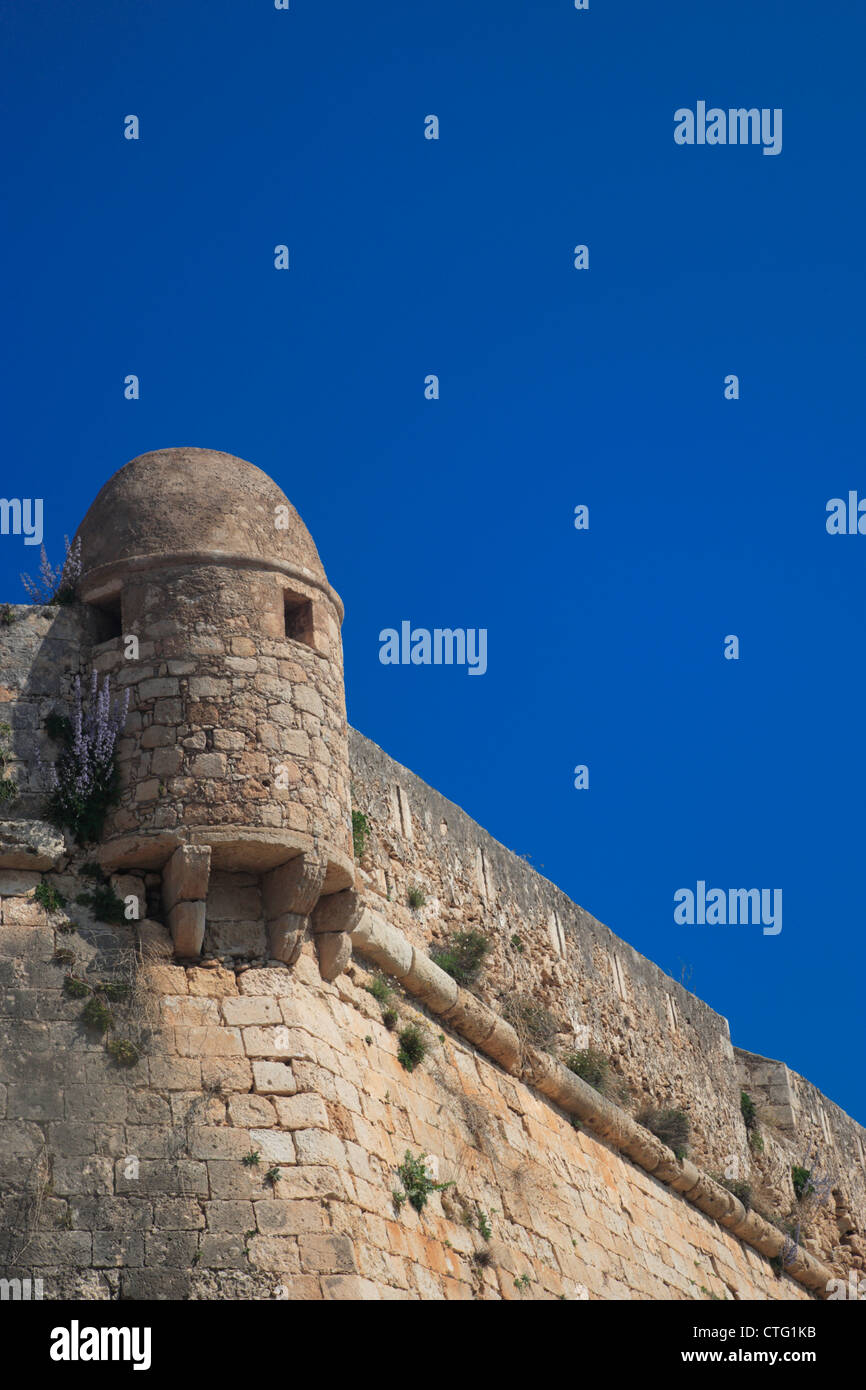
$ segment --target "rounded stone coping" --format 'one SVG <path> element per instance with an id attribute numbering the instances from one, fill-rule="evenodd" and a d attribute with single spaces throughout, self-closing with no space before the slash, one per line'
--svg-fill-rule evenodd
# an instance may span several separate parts
<path id="1" fill-rule="evenodd" d="M 344 616 L 344 606 L 340 597 L 330 584 L 307 569 L 275 557 L 259 557 L 218 550 L 191 550 L 187 551 L 139 555 L 110 562 L 88 571 L 81 581 L 79 586 L 82 602 L 97 604 L 120 596 L 123 576 L 173 568 L 214 566 L 224 568 L 254 570 L 270 572 L 293 579 L 322 593 L 334 607 L 341 624 Z"/>
<path id="2" fill-rule="evenodd" d="M 83 578 L 101 566 L 128 557 L 169 554 L 176 551 L 221 549 L 253 557 L 286 557 L 324 581 L 327 577 L 311 533 L 277 481 L 254 463 L 223 451 L 184 444 L 145 452 L 124 464 L 104 483 L 88 509 L 75 535 L 81 541 Z"/>
<path id="3" fill-rule="evenodd" d="M 353 949 L 396 979 L 446 1023 L 517 1078 L 536 1089 L 660 1181 L 766 1258 L 779 1258 L 787 1244 L 783 1232 L 757 1213 L 746 1208 L 730 1191 L 686 1159 L 679 1159 L 662 1141 L 550 1055 L 533 1047 L 522 1048 L 513 1027 L 468 991 L 456 986 L 455 982 L 378 913 L 367 907 L 351 936 Z M 798 1246 L 785 1271 L 795 1280 L 816 1293 L 825 1293 L 832 1274 L 825 1264 Z"/>
<path id="4" fill-rule="evenodd" d="M 97 857 L 103 869 L 110 872 L 131 868 L 161 871 L 175 850 L 182 845 L 208 846 L 212 849 L 211 865 L 213 869 L 255 872 L 265 872 L 303 853 L 313 852 L 314 838 L 296 831 L 245 825 L 216 826 L 190 827 L 183 832 L 158 830 L 150 832 L 144 830 L 108 840 L 100 847 Z M 315 847 L 327 860 L 328 865 L 321 893 L 328 894 L 352 887 L 354 880 L 354 860 L 326 840 L 319 840 Z"/>

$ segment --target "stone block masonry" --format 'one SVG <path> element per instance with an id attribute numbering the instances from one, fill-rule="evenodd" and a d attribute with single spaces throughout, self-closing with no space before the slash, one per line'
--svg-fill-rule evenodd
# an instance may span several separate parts
<path id="1" fill-rule="evenodd" d="M 293 968 L 176 966 L 167 929 L 146 922 L 149 989 L 160 1004 L 161 1022 L 152 1049 L 135 1067 L 123 1071 L 76 1022 L 81 1002 L 64 997 L 61 969 L 52 964 L 56 935 L 44 913 L 29 929 L 29 950 L 22 952 L 15 905 L 28 897 L 4 896 L 0 910 L 0 974 L 3 982 L 2 1121 L 0 1128 L 4 1272 L 41 1276 L 49 1298 L 535 1299 L 540 1298 L 807 1298 L 808 1292 L 663 1183 L 642 1172 L 605 1141 L 574 1128 L 562 1111 L 406 1000 L 400 1011 L 425 1029 L 432 1051 L 412 1074 L 397 1062 L 398 1040 L 382 1023 L 381 1010 L 363 986 L 369 975 L 358 960 L 332 984 L 323 981 L 309 940 Z M 445 1189 L 431 1195 L 421 1215 L 392 1195 L 402 1187 L 396 1172 L 407 1152 L 427 1155 Z"/>
<path id="2" fill-rule="evenodd" d="M 473 993 L 497 1014 L 516 996 L 547 1008 L 560 1030 L 554 1044 L 560 1054 L 589 1045 L 610 1058 L 630 1095 L 629 1109 L 636 1113 L 645 1106 L 681 1108 L 690 1119 L 692 1158 L 705 1172 L 732 1175 L 750 1186 L 756 1205 L 795 1220 L 792 1166 L 821 1168 L 826 1200 L 812 1205 L 800 1240 L 814 1256 L 859 1268 L 866 1254 L 866 1130 L 786 1066 L 732 1047 L 727 1021 L 568 898 L 524 860 L 494 840 L 462 811 L 356 731 L 350 730 L 350 758 L 354 803 L 369 823 L 358 881 L 366 902 L 409 943 L 425 954 L 459 931 L 480 930 L 491 946 Z M 752 1144 L 741 1113 L 741 1091 L 750 1092 L 757 1105 L 761 1149 Z M 408 907 L 409 888 L 421 889 L 424 901 L 418 909 Z"/>

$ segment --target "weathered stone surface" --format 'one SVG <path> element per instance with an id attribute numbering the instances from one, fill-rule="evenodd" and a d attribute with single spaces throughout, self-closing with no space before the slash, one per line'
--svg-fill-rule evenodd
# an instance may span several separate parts
<path id="1" fill-rule="evenodd" d="M 280 1199 L 272 1202 L 260 1202 L 255 1205 L 255 1219 L 260 1233 L 264 1235 L 283 1235 L 290 1236 L 322 1232 L 327 1219 L 325 1210 L 319 1203 L 300 1200 L 284 1200 Z"/>
<path id="2" fill-rule="evenodd" d="M 183 959 L 191 959 L 200 955 L 205 934 L 205 903 L 201 901 L 180 901 L 168 912 L 168 924 L 174 945 L 175 955 Z"/>
<path id="3" fill-rule="evenodd" d="M 412 946 L 402 934 L 390 925 L 381 915 L 366 908 L 352 934 L 352 945 L 367 959 L 371 961 L 386 973 L 402 981 L 412 967 Z"/>
<path id="4" fill-rule="evenodd" d="M 56 870 L 62 868 L 68 856 L 63 835 L 53 827 L 44 822 L 36 820 L 0 821 L 0 868 L 39 871 Z"/>
<path id="5" fill-rule="evenodd" d="M 318 1095 L 304 1094 L 276 1100 L 276 1110 L 280 1126 L 286 1129 L 292 1130 L 312 1128 L 327 1129 L 329 1124 L 327 1112 L 323 1101 Z"/>
<path id="6" fill-rule="evenodd" d="M 516 1067 L 519 1061 L 521 1049 L 519 1040 L 515 1029 L 506 1020 L 498 1019 L 492 1032 L 484 1040 L 484 1050 L 487 1056 L 491 1057 L 507 1070 L 511 1070 Z"/>
<path id="7" fill-rule="evenodd" d="M 352 1242 L 347 1236 L 332 1234 L 321 1235 L 302 1235 L 299 1239 L 299 1247 L 301 1267 L 303 1271 L 333 1274 L 357 1272 L 357 1263 Z"/>
<path id="8" fill-rule="evenodd" d="M 467 990 L 459 989 L 457 1002 L 441 1017 L 472 1042 L 480 1046 L 490 1037 L 497 1025 L 498 1016 Z"/>
<path id="9" fill-rule="evenodd" d="M 351 938 L 345 932 L 319 933 L 315 938 L 321 976 L 326 981 L 333 981 L 341 974 L 348 964 L 352 956 Z"/>
<path id="10" fill-rule="evenodd" d="M 227 1024 L 241 1026 L 275 1024 L 282 1022 L 282 1015 L 277 1000 L 270 996 L 239 997 L 224 998 L 222 1005 L 223 1015 Z"/>
<path id="11" fill-rule="evenodd" d="M 146 961 L 171 958 L 174 953 L 174 946 L 170 931 L 161 923 L 148 919 L 142 919 L 137 926 L 144 956 Z"/>
<path id="12" fill-rule="evenodd" d="M 203 901 L 207 898 L 210 873 L 211 854 L 210 845 L 181 845 L 174 853 L 163 870 L 162 881 L 163 906 L 167 912 L 183 901 Z"/>
<path id="13" fill-rule="evenodd" d="M 254 1126 L 258 1128 L 277 1124 L 277 1112 L 270 1100 L 262 1096 L 254 1095 L 233 1095 L 229 1101 L 228 1113 L 232 1124 L 242 1128 Z"/>
<path id="14" fill-rule="evenodd" d="M 14 896 L 21 896 L 31 893 L 41 880 L 41 874 L 37 872 L 31 872 L 9 869 L 0 870 L 0 898 Z"/>
<path id="15" fill-rule="evenodd" d="M 322 1288 L 323 1298 L 332 1301 L 381 1301 L 382 1295 L 373 1280 L 351 1276 L 325 1276 L 322 1280 Z"/>
<path id="16" fill-rule="evenodd" d="M 267 1095 L 292 1096 L 297 1089 L 291 1067 L 283 1062 L 265 1061 L 254 1061 L 253 1066 L 254 1085 L 257 1092 Z"/>
<path id="17" fill-rule="evenodd" d="M 352 933 L 359 923 L 364 907 L 361 897 L 351 888 L 338 893 L 331 894 L 318 900 L 312 915 L 312 928 L 315 933 Z"/>
<path id="18" fill-rule="evenodd" d="M 413 948 L 412 964 L 404 980 L 405 987 L 424 1004 L 437 1014 L 445 1014 L 456 1005 L 458 996 L 458 986 L 455 980 L 432 961 L 425 953 Z"/>
<path id="19" fill-rule="evenodd" d="M 670 1185 L 673 1189 L 686 1195 L 692 1192 L 701 1180 L 701 1172 L 686 1158 L 679 1160 L 679 1172 L 673 1175 L 670 1180 Z"/>
<path id="20" fill-rule="evenodd" d="M 264 914 L 267 921 L 289 915 L 307 917 L 315 906 L 326 878 L 327 866 L 323 860 L 309 853 L 303 853 L 265 874 L 262 881 L 262 894 Z"/>
<path id="21" fill-rule="evenodd" d="M 297 959 L 309 922 L 309 917 L 293 914 L 284 914 L 267 922 L 267 935 L 269 952 L 272 959 L 283 961 L 287 964 L 292 964 Z"/>
<path id="22" fill-rule="evenodd" d="M 254 1147 L 260 1151 L 263 1159 L 269 1163 L 284 1164 L 294 1164 L 296 1160 L 294 1143 L 290 1135 L 277 1130 L 267 1129 L 250 1130 L 249 1138 Z"/>

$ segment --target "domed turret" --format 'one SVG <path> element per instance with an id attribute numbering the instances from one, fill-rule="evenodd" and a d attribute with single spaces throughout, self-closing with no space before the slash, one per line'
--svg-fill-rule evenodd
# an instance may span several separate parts
<path id="1" fill-rule="evenodd" d="M 290 502 L 269 476 L 250 463 L 225 453 L 195 448 L 177 448 L 150 452 L 131 461 L 106 481 L 79 528 L 84 575 L 91 587 L 111 579 L 114 565 L 193 554 L 219 555 L 234 560 L 264 561 L 288 573 L 293 570 L 318 586 L 327 585 L 324 569 L 311 536 Z"/>
<path id="2" fill-rule="evenodd" d="M 82 566 L 79 592 L 82 600 L 107 613 L 114 635 L 94 650 L 94 666 L 111 674 L 113 687 L 130 686 L 130 714 L 118 752 L 122 781 L 121 801 L 109 818 L 99 857 L 107 868 L 164 868 L 179 848 L 208 848 L 212 869 L 262 875 L 292 863 L 279 882 L 303 878 L 307 887 L 293 899 L 310 905 L 287 909 L 307 915 L 319 896 L 350 887 L 353 881 L 347 739 L 340 631 L 343 604 L 328 583 L 314 542 L 286 496 L 261 469 L 230 455 L 190 447 L 148 453 L 130 462 L 105 484 L 79 527 Z M 275 902 L 274 872 L 261 891 Z"/>

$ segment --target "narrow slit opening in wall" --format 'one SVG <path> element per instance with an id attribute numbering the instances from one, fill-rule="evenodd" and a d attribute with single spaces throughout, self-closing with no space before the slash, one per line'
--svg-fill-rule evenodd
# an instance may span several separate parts
<path id="1" fill-rule="evenodd" d="M 284 597 L 285 635 L 287 639 L 299 642 L 313 648 L 313 604 L 311 600 L 298 596 L 286 591 Z"/>
<path id="2" fill-rule="evenodd" d="M 96 617 L 97 623 L 97 644 L 105 642 L 122 636 L 122 620 L 121 599 L 119 594 L 115 599 L 108 600 L 98 605 L 91 605 L 92 610 Z"/>

